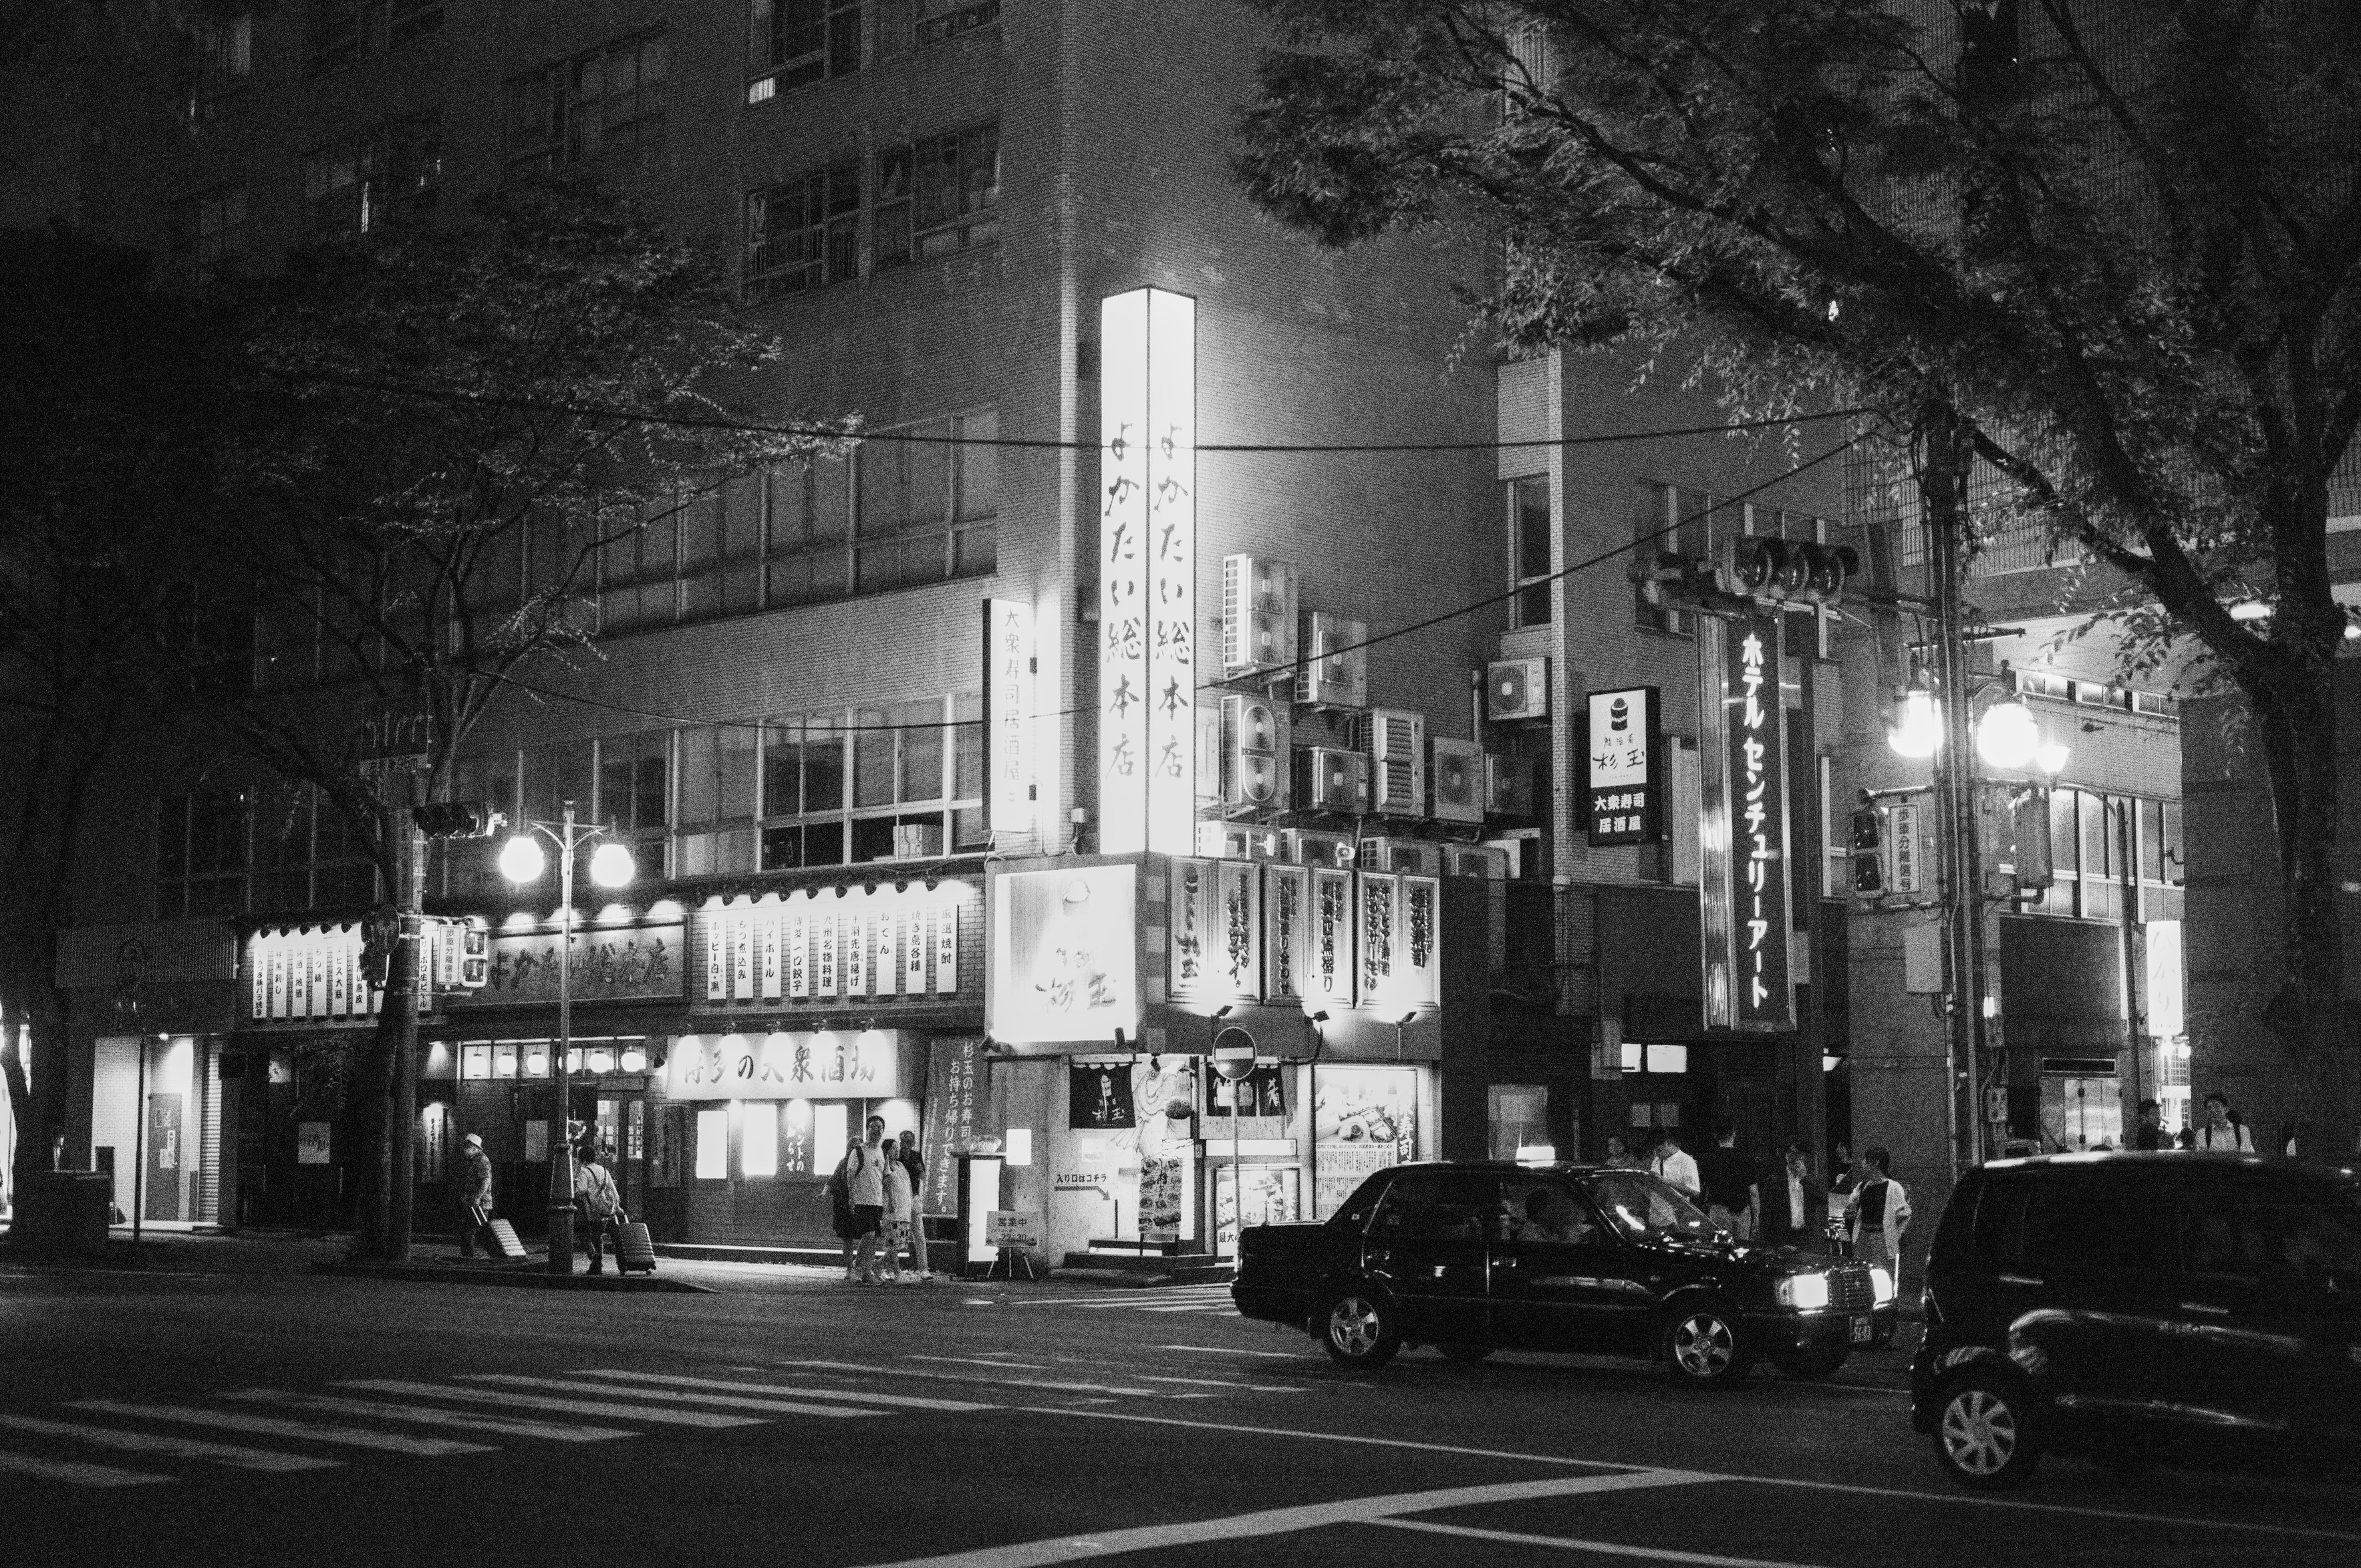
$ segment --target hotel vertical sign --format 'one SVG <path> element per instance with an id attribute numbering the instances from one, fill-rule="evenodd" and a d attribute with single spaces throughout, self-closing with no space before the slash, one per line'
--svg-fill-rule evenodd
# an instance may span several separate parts
<path id="1" fill-rule="evenodd" d="M 1781 690 L 1784 642 L 1783 616 L 1777 613 L 1733 618 L 1699 617 L 1704 789 L 1700 827 L 1705 1021 L 1708 1025 L 1756 1032 L 1781 1032 L 1795 1027 L 1790 899 L 1791 876 L 1784 711 Z"/>
<path id="2" fill-rule="evenodd" d="M 1100 614 L 1098 678 L 1100 850 L 1112 855 L 1150 850 L 1186 856 L 1194 850 L 1195 710 L 1195 424 L 1194 300 L 1165 291 L 1141 288 L 1101 301 Z"/>

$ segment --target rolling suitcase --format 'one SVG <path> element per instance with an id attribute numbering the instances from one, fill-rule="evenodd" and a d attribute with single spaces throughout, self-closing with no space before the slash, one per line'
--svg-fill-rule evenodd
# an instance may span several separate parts
<path id="1" fill-rule="evenodd" d="M 627 1275 L 638 1269 L 652 1275 L 655 1270 L 656 1261 L 648 1227 L 644 1223 L 626 1221 L 617 1227 L 614 1250 L 618 1273 Z"/>
<path id="2" fill-rule="evenodd" d="M 506 1219 L 497 1219 L 490 1222 L 490 1228 L 498 1257 L 513 1259 L 523 1258 L 529 1255 L 515 1232 L 511 1222 Z"/>

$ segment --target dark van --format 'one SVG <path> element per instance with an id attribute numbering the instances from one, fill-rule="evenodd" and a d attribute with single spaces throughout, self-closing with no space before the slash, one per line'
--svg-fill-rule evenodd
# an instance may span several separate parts
<path id="1" fill-rule="evenodd" d="M 2220 1457 L 2281 1445 L 2310 1459 L 2361 1453 L 2361 1185 L 2351 1172 L 2242 1157 L 2180 1152 L 2074 1155 L 1993 1162 L 1971 1172 L 1957 1186 L 1931 1242 L 1926 1274 L 1925 1336 L 1912 1365 L 1913 1419 L 1954 1479 L 1992 1489 L 2023 1481 L 2045 1452 L 2078 1453 L 2125 1467 L 2166 1456 Z"/>

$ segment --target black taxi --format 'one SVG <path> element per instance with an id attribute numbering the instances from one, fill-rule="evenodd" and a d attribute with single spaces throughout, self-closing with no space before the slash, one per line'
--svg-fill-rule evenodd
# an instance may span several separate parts
<path id="1" fill-rule="evenodd" d="M 1374 1369 L 1408 1346 L 1431 1345 L 1449 1358 L 1476 1360 L 1497 1347 L 1662 1358 L 1682 1381 L 1710 1387 L 1738 1383 L 1759 1360 L 1802 1377 L 1828 1376 L 1854 1348 L 1891 1335 L 1895 1311 L 1892 1278 L 1861 1264 L 1740 1245 L 1673 1189 L 1643 1171 L 1564 1164 L 1528 1166 L 1501 1162 L 1418 1162 L 1374 1173 L 1328 1221 L 1246 1228 L 1231 1296 L 1245 1316 L 1306 1328 L 1338 1362 Z"/>

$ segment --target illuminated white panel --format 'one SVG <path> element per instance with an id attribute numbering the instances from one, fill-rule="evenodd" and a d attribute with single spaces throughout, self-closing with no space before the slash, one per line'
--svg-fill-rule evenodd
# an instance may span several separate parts
<path id="1" fill-rule="evenodd" d="M 776 1176 L 778 1168 L 778 1124 L 776 1108 L 771 1102 L 748 1102 L 741 1106 L 741 1173 L 747 1178 Z"/>
<path id="2" fill-rule="evenodd" d="M 1194 600 L 1196 565 L 1195 412 L 1194 300 L 1183 295 L 1148 291 L 1148 595 L 1150 634 L 1148 649 L 1148 850 L 1183 856 L 1194 852 L 1196 622 Z"/>
<path id="3" fill-rule="evenodd" d="M 728 1131 L 729 1111 L 725 1105 L 699 1111 L 697 1117 L 697 1144 L 695 1173 L 698 1179 L 726 1179 L 728 1175 Z"/>
<path id="4" fill-rule="evenodd" d="M 1032 606 L 1015 600 L 994 598 L 985 600 L 985 671 L 983 722 L 987 771 L 986 805 L 988 828 L 1000 848 L 1028 838 L 1035 832 L 1034 763 L 1028 740 L 1037 711 L 1036 643 Z"/>
<path id="5" fill-rule="evenodd" d="M 1098 691 L 1100 850 L 1108 853 L 1132 853 L 1148 848 L 1148 581 L 1150 483 L 1147 450 L 1149 438 L 1149 291 L 1141 290 L 1105 298 L 1101 304 L 1101 453 L 1099 539 L 1100 606 Z"/>
<path id="6" fill-rule="evenodd" d="M 814 1170 L 832 1170 L 847 1151 L 849 1139 L 849 1106 L 843 1102 L 812 1102 Z"/>

